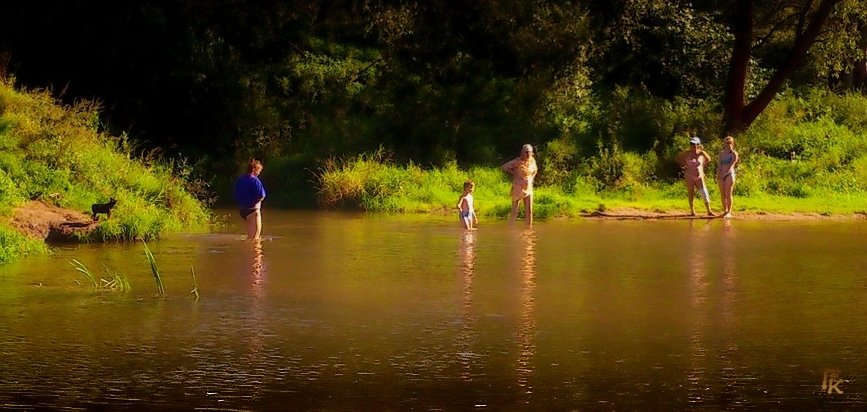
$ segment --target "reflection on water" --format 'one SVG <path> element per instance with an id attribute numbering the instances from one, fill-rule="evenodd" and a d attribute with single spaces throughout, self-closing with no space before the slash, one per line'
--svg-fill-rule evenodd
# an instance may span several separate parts
<path id="1" fill-rule="evenodd" d="M 535 247 L 536 241 L 536 234 L 532 227 L 521 229 L 520 236 L 520 247 L 515 255 L 520 257 L 521 292 L 520 297 L 520 328 L 518 332 L 518 341 L 520 345 L 519 355 L 517 363 L 518 385 L 525 394 L 532 394 L 533 390 L 530 380 L 534 372 L 533 363 L 533 358 L 535 354 L 535 334 L 536 330 L 535 319 L 535 299 L 536 275 L 535 271 L 536 263 Z"/>
<path id="2" fill-rule="evenodd" d="M 736 254 L 735 241 L 736 231 L 731 220 L 725 219 L 719 231 L 710 221 L 691 223 L 688 249 L 690 284 L 690 311 L 692 315 L 693 330 L 691 340 L 691 360 L 692 366 L 688 375 L 690 404 L 701 405 L 725 399 L 728 403 L 736 399 L 738 346 L 734 338 L 733 329 L 736 325 L 735 304 L 737 299 L 736 280 Z M 710 393 L 710 387 L 720 388 Z"/>
<path id="3" fill-rule="evenodd" d="M 263 293 L 263 284 L 265 280 L 265 275 L 267 271 L 265 265 L 263 249 L 262 243 L 262 239 L 255 239 L 247 242 L 251 247 L 252 252 L 251 267 L 251 280 L 253 296 L 258 297 Z"/>
<path id="4" fill-rule="evenodd" d="M 263 247 L 263 239 L 246 239 L 241 247 L 248 250 L 250 254 L 250 265 L 249 280 L 251 287 L 250 316 L 248 323 L 250 332 L 247 341 L 248 350 L 245 359 L 248 368 L 251 372 L 247 380 L 252 397 L 256 397 L 262 394 L 262 384 L 268 373 L 266 369 L 269 365 L 265 362 L 266 350 L 265 338 L 268 334 L 265 323 L 266 313 L 265 292 L 267 268 L 265 262 Z"/>
<path id="5" fill-rule="evenodd" d="M 457 355 L 462 365 L 461 380 L 472 381 L 472 367 L 477 355 L 471 351 L 475 336 L 474 330 L 476 322 L 473 307 L 473 281 L 476 256 L 475 250 L 476 236 L 477 230 L 464 230 L 460 237 L 460 277 L 462 281 L 462 316 L 461 321 L 462 325 L 458 339 L 458 351 Z"/>
<path id="6" fill-rule="evenodd" d="M 710 225 L 710 221 L 704 221 L 690 220 L 690 229 L 688 243 L 684 249 L 688 256 L 689 268 L 688 272 L 690 281 L 690 316 L 694 325 L 691 338 L 691 368 L 688 374 L 689 390 L 689 398 L 691 403 L 700 403 L 705 395 L 707 366 L 706 360 L 707 350 L 702 336 L 706 328 L 707 321 L 708 282 L 706 264 L 707 266 L 708 241 Z"/>
<path id="7" fill-rule="evenodd" d="M 787 410 L 864 409 L 867 386 L 860 383 L 867 374 L 867 272 L 867 257 L 860 251 L 867 229 L 862 222 L 755 222 L 724 219 L 662 222 L 546 221 L 527 229 L 493 221 L 474 231 L 462 230 L 450 219 L 270 211 L 267 240 L 245 241 L 239 224 L 223 233 L 169 236 L 150 245 L 161 271 L 168 298 L 155 298 L 153 277 L 139 245 L 86 245 L 58 250 L 55 255 L 0 267 L 0 408 L 81 409 L 408 410 L 641 410 L 734 409 Z M 69 259 L 76 259 L 95 269 L 104 265 L 125 275 L 133 288 L 130 293 L 97 293 L 76 283 Z M 201 300 L 189 299 L 190 267 L 195 267 Z"/>

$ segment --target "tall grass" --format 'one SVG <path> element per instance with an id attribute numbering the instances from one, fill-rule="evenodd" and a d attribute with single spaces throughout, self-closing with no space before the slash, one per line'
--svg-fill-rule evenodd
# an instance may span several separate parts
<path id="1" fill-rule="evenodd" d="M 98 288 L 99 284 L 96 279 L 96 278 L 84 264 L 75 259 L 71 259 L 70 263 L 75 269 L 77 271 L 83 275 L 85 279 L 89 281 L 95 291 Z"/>
<path id="2" fill-rule="evenodd" d="M 148 262 L 157 287 L 158 296 L 162 297 L 166 297 L 165 289 L 163 284 L 161 275 L 157 267 L 155 259 L 152 253 L 148 247 L 146 242 L 142 239 L 142 245 L 143 243 L 146 258 Z"/>
<path id="3" fill-rule="evenodd" d="M 49 250 L 43 241 L 29 238 L 9 227 L 6 227 L 0 224 L 0 264 L 13 261 L 22 256 L 45 254 L 49 253 Z"/>
<path id="4" fill-rule="evenodd" d="M 48 91 L 40 90 L 33 91 L 17 90 L 11 78 L 0 79 L 0 213 L 8 215 L 31 199 L 83 212 L 88 211 L 92 203 L 102 203 L 113 197 L 118 200 L 111 219 L 104 219 L 91 238 L 81 240 L 131 240 L 139 237 L 151 239 L 166 231 L 205 229 L 211 217 L 203 201 L 191 192 L 202 185 L 192 180 L 189 166 L 181 159 L 165 159 L 157 152 L 143 152 L 124 135 L 114 136 L 104 133 L 99 120 L 99 106 L 92 102 L 83 101 L 71 106 L 60 104 Z M 3 254 L 22 254 L 13 241 L 0 236 L 0 262 Z M 0 222 L 0 234 L 7 225 Z"/>

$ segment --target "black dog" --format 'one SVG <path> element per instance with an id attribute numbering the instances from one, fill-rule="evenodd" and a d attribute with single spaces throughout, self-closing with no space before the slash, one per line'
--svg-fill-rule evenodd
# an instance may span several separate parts
<path id="1" fill-rule="evenodd" d="M 108 203 L 101 204 L 97 203 L 98 204 L 92 204 L 92 212 L 94 221 L 98 221 L 98 213 L 103 213 L 107 215 L 107 219 L 111 217 L 111 209 L 115 206 L 118 201 L 111 197 Z"/>

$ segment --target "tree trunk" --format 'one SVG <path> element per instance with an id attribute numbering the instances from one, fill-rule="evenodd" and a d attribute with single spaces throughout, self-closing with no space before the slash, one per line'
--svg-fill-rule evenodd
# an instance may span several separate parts
<path id="1" fill-rule="evenodd" d="M 860 90 L 864 85 L 865 81 L 867 81 L 867 57 L 865 57 L 856 61 L 855 66 L 852 72 L 852 82 L 851 87 L 855 90 Z M 862 56 L 867 56 L 867 23 L 861 21 L 860 30 L 861 38 L 859 44 L 859 48 L 862 53 Z"/>
<path id="2" fill-rule="evenodd" d="M 730 68 L 730 75 L 725 106 L 725 133 L 734 134 L 746 130 L 773 99 L 785 82 L 802 62 L 808 50 L 814 43 L 834 6 L 842 0 L 822 0 L 817 9 L 810 18 L 807 28 L 797 36 L 786 60 L 776 71 L 757 97 L 744 106 L 743 101 L 750 47 L 743 44 L 748 41 L 752 45 L 753 0 L 741 0 L 738 4 L 732 24 L 735 40 Z"/>
<path id="3" fill-rule="evenodd" d="M 724 106 L 724 135 L 733 134 L 740 131 L 743 123 L 743 110 L 745 102 L 745 88 L 751 53 L 753 38 L 753 0 L 740 0 L 737 5 L 731 23 L 731 27 L 735 38 L 730 62 Z"/>

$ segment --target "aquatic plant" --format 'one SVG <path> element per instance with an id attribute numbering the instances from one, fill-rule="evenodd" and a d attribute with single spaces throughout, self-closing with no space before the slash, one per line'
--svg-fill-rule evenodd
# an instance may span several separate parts
<path id="1" fill-rule="evenodd" d="M 101 283 L 100 286 L 103 289 L 124 292 L 131 290 L 131 287 L 126 277 L 117 272 L 113 271 L 103 264 L 105 270 L 109 277 L 108 279 L 102 278 L 100 280 Z"/>
<path id="2" fill-rule="evenodd" d="M 145 250 L 145 255 L 150 265 L 151 271 L 155 280 L 157 288 L 158 294 L 161 297 L 165 297 L 166 295 L 159 270 L 158 270 L 155 259 L 152 253 L 149 249 L 146 242 L 143 239 L 141 240 Z"/>
<path id="3" fill-rule="evenodd" d="M 94 290 L 98 289 L 99 283 L 97 282 L 95 277 L 84 264 L 79 261 L 73 258 L 69 263 L 79 272 L 91 283 Z"/>
<path id="4" fill-rule="evenodd" d="M 124 276 L 117 272 L 113 271 L 103 264 L 105 271 L 108 276 L 107 278 L 97 278 L 85 265 L 76 259 L 72 259 L 69 263 L 89 281 L 94 291 L 101 290 L 125 292 L 131 289 L 129 282 Z"/>
<path id="5" fill-rule="evenodd" d="M 193 296 L 196 302 L 197 301 L 198 302 L 200 298 L 195 272 L 193 267 L 191 267 L 191 274 L 193 285 L 193 289 L 189 292 L 188 296 Z"/>

